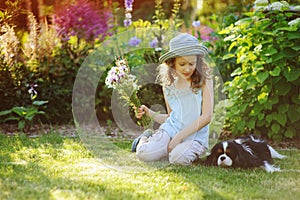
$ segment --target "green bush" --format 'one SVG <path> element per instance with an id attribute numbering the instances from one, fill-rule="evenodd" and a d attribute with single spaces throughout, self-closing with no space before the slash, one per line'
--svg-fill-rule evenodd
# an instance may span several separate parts
<path id="1" fill-rule="evenodd" d="M 289 6 L 285 4 L 278 10 L 273 9 L 269 10 L 264 8 L 253 12 L 246 13 L 248 17 L 245 17 L 220 32 L 226 35 L 225 41 L 232 42 L 228 49 L 228 54 L 223 57 L 223 59 L 235 58 L 238 66 L 232 74 L 234 80 L 226 83 L 226 90 L 231 105 L 228 109 L 226 121 L 226 125 L 235 135 L 253 132 L 273 139 L 294 138 L 300 131 L 300 44 L 300 12 L 295 10 L 289 10 Z"/>
<path id="2" fill-rule="evenodd" d="M 18 35 L 16 29 L 13 25 L 5 24 L 1 27 L 0 44 L 0 96 L 1 102 L 0 107 L 0 111 L 11 109 L 14 107 L 26 107 L 31 106 L 31 100 L 28 91 L 30 85 L 37 84 L 36 90 L 38 94 L 38 98 L 49 102 L 43 110 L 47 115 L 41 117 L 42 122 L 47 123 L 67 123 L 72 121 L 72 112 L 71 108 L 73 84 L 78 70 L 81 64 L 95 44 L 88 43 L 83 40 L 79 40 L 76 36 L 71 37 L 69 41 L 62 43 L 60 39 L 56 37 L 56 33 L 54 29 L 45 24 L 38 24 L 31 13 L 28 15 L 30 32 L 18 31 Z"/>

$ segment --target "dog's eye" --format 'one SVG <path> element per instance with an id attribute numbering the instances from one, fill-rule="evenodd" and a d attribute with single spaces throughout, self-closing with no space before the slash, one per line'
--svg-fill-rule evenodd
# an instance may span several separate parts
<path id="1" fill-rule="evenodd" d="M 226 150 L 226 154 L 230 154 L 231 151 L 228 147 Z"/>
<path id="2" fill-rule="evenodd" d="M 218 150 L 217 148 L 217 153 L 222 154 L 223 153 L 223 149 L 219 148 Z"/>

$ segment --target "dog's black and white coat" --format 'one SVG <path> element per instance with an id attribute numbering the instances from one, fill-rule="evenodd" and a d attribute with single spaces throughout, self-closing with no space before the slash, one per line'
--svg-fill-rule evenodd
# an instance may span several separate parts
<path id="1" fill-rule="evenodd" d="M 264 141 L 252 135 L 249 136 L 241 137 L 233 140 L 229 140 L 217 143 L 212 149 L 210 155 L 204 161 L 204 165 L 209 166 L 234 167 L 232 168 L 247 168 L 262 167 L 268 172 L 272 172 L 281 170 L 273 165 L 273 158 L 283 159 L 285 156 L 280 154 L 273 148 Z"/>

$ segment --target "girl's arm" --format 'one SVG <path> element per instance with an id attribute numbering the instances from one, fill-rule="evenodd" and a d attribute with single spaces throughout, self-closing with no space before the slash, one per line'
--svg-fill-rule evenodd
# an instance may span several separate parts
<path id="1" fill-rule="evenodd" d="M 143 114 L 147 114 L 145 115 L 151 118 L 156 122 L 160 124 L 164 123 L 169 116 L 169 115 L 171 112 L 172 111 L 166 99 L 164 90 L 163 89 L 164 97 L 165 101 L 167 110 L 167 114 L 160 114 L 153 111 L 143 104 L 138 110 L 137 118 L 141 118 Z"/>
<path id="2" fill-rule="evenodd" d="M 204 127 L 210 123 L 213 113 L 214 94 L 213 89 L 213 80 L 208 78 L 202 88 L 203 95 L 202 106 L 202 114 L 194 121 L 184 129 L 175 135 L 174 137 L 169 144 L 168 148 L 169 152 L 178 144 L 182 142 L 184 139 L 193 134 Z"/>

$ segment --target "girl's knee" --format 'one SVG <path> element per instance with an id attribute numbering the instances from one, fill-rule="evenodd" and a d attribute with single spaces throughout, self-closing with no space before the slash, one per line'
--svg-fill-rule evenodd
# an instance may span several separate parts
<path id="1" fill-rule="evenodd" d="M 169 162 L 172 164 L 184 165 L 188 165 L 192 164 L 192 162 L 197 158 L 186 154 L 182 152 L 176 152 L 172 151 L 169 155 Z"/>
<path id="2" fill-rule="evenodd" d="M 195 160 L 199 158 L 205 151 L 205 147 L 204 147 L 197 142 L 195 141 L 187 141 L 183 143 L 182 143 L 175 147 L 169 155 L 169 162 L 173 164 L 188 165 L 192 164 Z"/>
<path id="3" fill-rule="evenodd" d="M 138 159 L 145 162 L 152 162 L 156 160 L 151 156 L 150 156 L 146 153 L 139 151 L 138 150 L 136 154 L 138 158 Z"/>
<path id="4" fill-rule="evenodd" d="M 151 148 L 151 144 L 144 144 L 139 147 L 141 148 L 138 148 L 136 154 L 139 160 L 146 162 L 153 162 L 158 161 L 166 157 L 167 156 L 167 152 L 166 147 L 157 148 L 155 149 Z"/>

